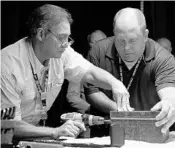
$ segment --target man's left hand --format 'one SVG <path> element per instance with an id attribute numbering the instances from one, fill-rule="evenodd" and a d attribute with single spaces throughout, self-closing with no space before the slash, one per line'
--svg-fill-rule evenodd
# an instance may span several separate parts
<path id="1" fill-rule="evenodd" d="M 151 107 L 151 111 L 156 111 L 160 110 L 160 112 L 156 117 L 157 122 L 155 124 L 157 127 L 162 126 L 161 132 L 164 133 L 166 133 L 170 127 L 175 121 L 175 109 L 172 104 L 173 103 L 171 103 L 166 100 L 163 100 L 159 102 L 152 108 Z"/>

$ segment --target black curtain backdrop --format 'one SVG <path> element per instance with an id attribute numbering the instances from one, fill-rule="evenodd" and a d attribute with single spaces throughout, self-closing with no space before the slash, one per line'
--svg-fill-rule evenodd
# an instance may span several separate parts
<path id="1" fill-rule="evenodd" d="M 8 45 L 13 43 L 18 40 L 27 35 L 26 23 L 31 12 L 35 8 L 46 3 L 57 5 L 66 8 L 71 13 L 74 20 L 72 27 L 72 35 L 75 41 L 73 45 L 74 49 L 78 52 L 82 54 L 87 51 L 87 35 L 91 32 L 96 29 L 100 29 L 105 32 L 109 36 L 113 35 L 112 28 L 113 22 L 113 18 L 116 12 L 120 9 L 126 7 L 133 7 L 140 8 L 140 1 L 2 1 L 1 4 L 1 45 L 1 49 Z M 150 32 L 148 37 L 155 39 L 155 40 L 160 37 L 166 37 L 171 40 L 173 47 L 173 55 L 175 52 L 175 39 L 173 36 L 175 32 L 175 2 L 168 1 L 145 1 L 144 4 L 144 13 L 147 21 L 147 25 Z"/>

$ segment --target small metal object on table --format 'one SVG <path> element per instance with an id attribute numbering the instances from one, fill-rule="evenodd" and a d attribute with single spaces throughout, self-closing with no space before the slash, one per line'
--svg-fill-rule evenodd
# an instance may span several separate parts
<path id="1" fill-rule="evenodd" d="M 15 115 L 15 107 L 8 107 L 10 108 L 5 108 L 1 110 L 1 144 L 2 148 L 8 148 L 12 147 L 12 141 L 14 133 L 14 128 L 16 123 L 17 122 L 13 120 Z"/>

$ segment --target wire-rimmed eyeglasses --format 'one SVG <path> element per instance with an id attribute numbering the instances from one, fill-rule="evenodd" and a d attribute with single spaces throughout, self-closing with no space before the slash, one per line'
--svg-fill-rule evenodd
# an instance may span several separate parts
<path id="1" fill-rule="evenodd" d="M 70 46 L 74 43 L 74 40 L 69 36 L 68 35 L 68 40 L 66 41 L 67 40 L 62 40 L 54 33 L 50 30 L 48 30 L 57 40 L 57 41 L 61 43 L 61 46 L 67 46 L 65 47 Z"/>

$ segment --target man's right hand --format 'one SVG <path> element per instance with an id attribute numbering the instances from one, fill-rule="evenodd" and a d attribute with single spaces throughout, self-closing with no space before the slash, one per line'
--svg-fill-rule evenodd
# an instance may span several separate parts
<path id="1" fill-rule="evenodd" d="M 76 137 L 81 133 L 79 132 L 85 131 L 86 131 L 86 130 L 85 126 L 83 122 L 69 120 L 67 121 L 61 126 L 57 128 L 54 128 L 54 130 L 52 136 L 54 139 L 57 139 L 61 136 Z"/>
<path id="2" fill-rule="evenodd" d="M 117 83 L 117 85 L 113 85 L 112 89 L 113 95 L 113 97 L 117 105 L 117 110 L 120 111 L 132 111 L 135 109 L 130 106 L 129 97 L 130 97 L 129 93 L 126 88 L 121 81 L 118 80 Z"/>

